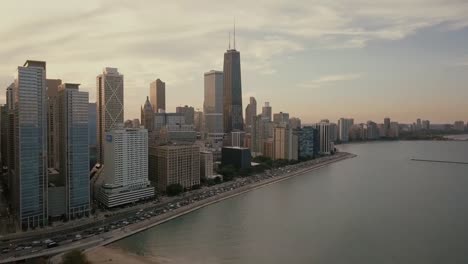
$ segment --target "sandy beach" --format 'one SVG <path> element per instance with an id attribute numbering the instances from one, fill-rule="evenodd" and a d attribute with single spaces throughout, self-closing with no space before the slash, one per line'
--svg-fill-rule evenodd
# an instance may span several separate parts
<path id="1" fill-rule="evenodd" d="M 94 264 L 105 264 L 103 263 L 110 264 L 108 263 L 117 264 L 126 264 L 130 263 L 135 264 L 162 264 L 171 263 L 151 256 L 141 256 L 123 251 L 123 250 L 115 247 L 109 246 L 104 247 L 100 247 L 92 249 L 86 252 L 87 258 Z"/>

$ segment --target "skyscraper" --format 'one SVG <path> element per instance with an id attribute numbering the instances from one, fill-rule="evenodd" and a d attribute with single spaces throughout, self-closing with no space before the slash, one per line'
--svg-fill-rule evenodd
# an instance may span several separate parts
<path id="1" fill-rule="evenodd" d="M 273 122 L 278 125 L 287 126 L 289 125 L 289 115 L 290 114 L 281 112 L 279 113 L 275 113 L 274 115 Z"/>
<path id="2" fill-rule="evenodd" d="M 155 116 L 153 108 L 149 100 L 149 97 L 147 96 L 144 106 L 141 107 L 141 123 L 144 127 L 144 128 L 148 130 L 148 133 L 151 133 L 153 131 L 154 127 L 154 122 Z"/>
<path id="3" fill-rule="evenodd" d="M 300 118 L 293 117 L 289 119 L 289 125 L 291 129 L 300 129 L 302 127 L 301 120 Z"/>
<path id="4" fill-rule="evenodd" d="M 265 102 L 265 104 L 262 108 L 262 117 L 268 121 L 272 121 L 272 107 L 271 107 L 269 102 Z"/>
<path id="5" fill-rule="evenodd" d="M 222 144 L 224 132 L 223 119 L 223 72 L 219 71 L 212 70 L 205 73 L 204 76 L 204 92 L 203 115 L 202 129 L 203 131 L 203 138 L 213 144 Z"/>
<path id="6" fill-rule="evenodd" d="M 194 125 L 194 117 L 195 111 L 193 107 L 185 105 L 186 106 L 180 107 L 176 107 L 176 113 L 180 113 L 184 114 L 185 118 L 185 124 L 190 125 Z"/>
<path id="7" fill-rule="evenodd" d="M 292 137 L 291 130 L 285 126 L 278 126 L 274 128 L 274 138 L 273 136 L 274 144 L 274 158 L 275 160 L 282 159 L 288 159 L 289 153 L 288 154 L 290 140 L 289 139 L 290 135 Z"/>
<path id="8" fill-rule="evenodd" d="M 97 161 L 97 108 L 96 103 L 89 103 L 88 106 L 88 132 L 89 154 L 89 166 L 91 170 L 95 165 Z"/>
<path id="9" fill-rule="evenodd" d="M 318 130 L 314 128 L 311 126 L 305 126 L 300 130 L 298 134 L 299 139 L 299 145 L 298 154 L 299 158 L 304 159 L 310 159 L 316 157 L 319 153 L 319 139 Z"/>
<path id="10" fill-rule="evenodd" d="M 9 111 L 14 109 L 14 94 L 13 90 L 15 86 L 15 83 L 13 83 L 9 85 L 6 90 L 6 105 Z"/>
<path id="11" fill-rule="evenodd" d="M 124 77 L 119 73 L 117 68 L 105 68 L 102 74 L 97 77 L 97 122 L 97 162 L 102 164 L 104 161 L 104 145 L 106 132 L 116 128 L 118 124 L 122 124 L 124 121 L 124 100 L 123 96 L 124 84 Z"/>
<path id="12" fill-rule="evenodd" d="M 58 102 L 57 98 L 59 86 L 63 83 L 60 79 L 46 79 L 47 93 L 47 99 L 48 111 L 47 116 L 48 138 L 48 143 L 47 147 L 48 151 L 48 167 L 58 169 L 59 167 L 59 129 L 59 123 Z"/>
<path id="13" fill-rule="evenodd" d="M 164 82 L 159 79 L 150 83 L 150 101 L 152 105 L 155 112 L 159 112 L 161 110 L 165 111 L 166 109 L 165 88 L 165 82 Z"/>
<path id="14" fill-rule="evenodd" d="M 244 123 L 243 118 L 242 95 L 240 53 L 236 50 L 234 44 L 234 49 L 228 49 L 224 54 L 224 65 L 223 69 L 224 77 L 224 84 L 223 89 L 224 103 L 223 107 L 224 133 L 229 133 L 234 130 L 243 130 L 243 125 Z"/>
<path id="15" fill-rule="evenodd" d="M 89 103 L 88 108 L 88 134 L 89 139 L 88 139 L 90 147 L 94 147 L 97 143 L 96 135 L 97 131 L 97 124 L 96 126 L 97 120 L 97 114 L 96 103 Z"/>
<path id="16" fill-rule="evenodd" d="M 200 147 L 194 144 L 184 145 L 177 144 L 179 145 L 169 145 L 154 147 L 150 147 L 149 151 L 150 159 L 150 179 L 153 185 L 157 187 L 160 192 L 165 192 L 168 186 L 172 184 L 179 184 L 186 188 L 190 188 L 196 185 L 200 184 Z"/>
<path id="17" fill-rule="evenodd" d="M 88 216 L 90 212 L 90 186 L 88 165 L 89 167 L 88 115 L 89 99 L 88 92 L 79 91 L 79 84 L 63 83 L 59 88 L 57 97 L 59 118 L 59 154 L 60 172 L 65 181 L 65 187 L 66 214 L 68 219 L 72 219 L 84 216 Z"/>
<path id="18" fill-rule="evenodd" d="M 46 63 L 39 61 L 31 61 L 27 60 L 23 67 L 18 67 L 14 90 L 15 146 L 15 180 L 13 184 L 14 199 L 13 204 L 18 221 L 22 229 L 27 229 L 37 227 L 41 227 L 47 225 L 47 121 L 46 80 Z"/>
<path id="19" fill-rule="evenodd" d="M 250 132 L 252 125 L 254 117 L 258 116 L 257 115 L 257 103 L 255 98 L 254 97 L 250 97 L 250 101 L 247 107 L 246 106 L 245 121 L 246 129 Z"/>
<path id="20" fill-rule="evenodd" d="M 384 128 L 383 126 L 385 137 L 390 137 L 391 129 L 390 125 L 391 121 L 390 118 L 386 117 L 388 118 L 384 118 Z"/>
<path id="21" fill-rule="evenodd" d="M 106 150 L 104 172 L 104 180 L 102 185 L 98 194 L 98 200 L 107 207 L 112 207 L 134 202 L 144 199 L 150 198 L 154 196 L 154 187 L 151 187 L 148 177 L 148 133 L 146 129 L 140 128 L 123 128 L 121 123 L 118 128 L 112 130 L 106 133 L 105 146 Z"/>
<path id="22" fill-rule="evenodd" d="M 354 123 L 354 119 L 346 118 L 340 118 L 338 121 L 338 137 L 339 141 L 344 142 L 348 142 L 349 140 L 349 130 Z"/>
<path id="23" fill-rule="evenodd" d="M 315 125 L 315 128 L 318 130 L 320 143 L 319 146 L 319 153 L 322 154 L 330 154 L 332 150 L 331 148 L 332 144 L 330 140 L 330 123 L 321 121 L 323 122 L 321 122 Z"/>

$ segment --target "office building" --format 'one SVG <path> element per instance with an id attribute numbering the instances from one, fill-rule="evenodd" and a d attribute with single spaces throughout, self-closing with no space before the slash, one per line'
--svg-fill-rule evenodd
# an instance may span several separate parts
<path id="1" fill-rule="evenodd" d="M 14 91 L 15 83 L 11 83 L 6 89 L 6 105 L 8 110 L 14 110 Z"/>
<path id="2" fill-rule="evenodd" d="M 368 121 L 366 124 L 366 129 L 367 139 L 370 140 L 376 140 L 380 138 L 380 135 L 378 127 L 376 123 L 372 121 Z"/>
<path id="3" fill-rule="evenodd" d="M 191 188 L 196 185 L 200 185 L 200 147 L 191 143 L 190 145 L 167 145 L 154 147 L 150 147 L 149 152 L 150 166 L 149 171 L 149 175 L 152 185 L 156 187 L 161 192 L 166 192 L 167 186 L 174 184 L 179 184 L 184 188 Z"/>
<path id="4" fill-rule="evenodd" d="M 464 131 L 465 129 L 464 121 L 457 121 L 455 122 L 454 123 L 454 130 L 459 131 Z"/>
<path id="5" fill-rule="evenodd" d="M 332 150 L 331 148 L 332 146 L 331 138 L 330 133 L 330 123 L 329 123 L 324 120 L 323 121 L 315 125 L 315 128 L 318 130 L 320 142 L 319 147 L 319 153 L 322 154 L 331 154 Z"/>
<path id="6" fill-rule="evenodd" d="M 274 130 L 274 123 L 263 117 L 263 115 L 257 115 L 254 119 L 251 135 L 251 152 L 253 156 L 258 156 L 265 155 L 265 142 L 269 139 L 273 140 Z"/>
<path id="7" fill-rule="evenodd" d="M 390 137 L 391 129 L 390 125 L 391 121 L 390 118 L 386 117 L 388 118 L 384 118 L 383 130 L 385 135 L 385 137 Z"/>
<path id="8" fill-rule="evenodd" d="M 193 107 L 185 105 L 186 106 L 180 107 L 176 107 L 176 113 L 180 113 L 184 115 L 185 119 L 185 124 L 190 125 L 194 125 L 194 121 L 195 111 Z"/>
<path id="9" fill-rule="evenodd" d="M 12 191 L 14 194 L 13 207 L 20 227 L 24 230 L 31 228 L 42 227 L 46 225 L 48 221 L 47 208 L 47 167 L 48 163 L 47 152 L 47 105 L 46 82 L 46 63 L 39 61 L 31 61 L 27 60 L 23 67 L 18 67 L 14 90 L 14 134 L 15 163 L 14 167 L 15 173 Z"/>
<path id="10" fill-rule="evenodd" d="M 420 118 L 419 117 L 416 121 L 416 130 L 418 131 L 422 129 L 422 122 Z"/>
<path id="11" fill-rule="evenodd" d="M 390 132 L 389 137 L 394 138 L 398 138 L 399 136 L 399 123 L 397 122 L 391 122 L 390 127 Z"/>
<path id="12" fill-rule="evenodd" d="M 88 106 L 88 140 L 90 147 L 95 147 L 97 143 L 97 107 L 96 103 L 89 103 Z"/>
<path id="13" fill-rule="evenodd" d="M 242 103 L 242 93 L 241 76 L 240 53 L 236 50 L 234 45 L 234 49 L 229 49 L 224 53 L 223 82 L 223 115 L 224 133 L 229 133 L 234 130 L 244 130 L 243 110 Z"/>
<path id="14" fill-rule="evenodd" d="M 164 82 L 159 79 L 150 83 L 150 99 L 152 106 L 153 110 L 156 112 L 165 111 L 166 109 L 166 101 L 165 82 Z"/>
<path id="15" fill-rule="evenodd" d="M 362 124 L 356 124 L 352 126 L 351 127 L 349 130 L 349 140 L 352 141 L 358 141 L 367 140 L 367 133 L 365 125 L 365 124 L 360 123 Z M 383 123 L 382 126 L 383 128 Z M 379 132 L 380 134 L 380 129 Z"/>
<path id="16" fill-rule="evenodd" d="M 289 142 L 290 142 L 289 138 L 291 135 L 291 130 L 289 129 L 285 126 L 276 126 L 274 129 L 274 134 L 273 138 L 274 144 L 274 152 L 273 159 L 277 160 L 280 159 L 288 159 L 289 153 L 288 154 L 289 146 Z"/>
<path id="17" fill-rule="evenodd" d="M 137 119 L 133 119 L 132 122 L 132 124 L 134 128 L 140 128 L 141 124 L 139 119 L 135 118 Z"/>
<path id="18" fill-rule="evenodd" d="M 102 74 L 97 76 L 96 80 L 97 84 L 97 90 L 96 94 L 97 98 L 97 142 L 97 162 L 102 164 L 105 160 L 104 155 L 104 148 L 106 132 L 113 130 L 120 124 L 124 124 L 124 99 L 123 95 L 124 91 L 124 77 L 120 74 L 116 68 L 105 68 Z"/>
<path id="19" fill-rule="evenodd" d="M 0 153 L 1 151 L 0 158 L 0 167 L 1 168 L 3 173 L 3 167 L 7 167 L 7 158 L 8 156 L 7 151 L 7 147 L 9 143 L 8 136 L 8 110 L 7 105 L 1 105 L 0 108 Z M 7 186 L 10 186 L 9 182 Z"/>
<path id="20" fill-rule="evenodd" d="M 263 151 L 263 156 L 273 159 L 274 159 L 274 143 L 273 138 L 267 138 L 263 143 L 263 147 L 264 153 Z"/>
<path id="21" fill-rule="evenodd" d="M 354 119 L 348 118 L 340 118 L 338 121 L 338 140 L 341 142 L 345 143 L 349 141 L 349 130 L 354 124 Z"/>
<path id="22" fill-rule="evenodd" d="M 213 165 L 213 153 L 209 151 L 201 151 L 200 154 L 200 177 L 203 178 L 208 179 L 212 178 L 214 174 Z"/>
<path id="23" fill-rule="evenodd" d="M 88 106 L 88 131 L 89 153 L 89 168 L 90 170 L 94 167 L 97 162 L 97 108 L 96 103 L 89 103 Z"/>
<path id="24" fill-rule="evenodd" d="M 146 129 L 140 128 L 123 128 L 122 125 L 106 133 L 105 146 L 104 180 L 98 194 L 98 201 L 107 207 L 113 207 L 152 198 L 155 194 L 154 187 L 151 186 L 148 177 L 148 133 Z"/>
<path id="25" fill-rule="evenodd" d="M 150 133 L 152 132 L 154 128 L 155 112 L 151 103 L 149 100 L 149 97 L 147 96 L 144 106 L 141 107 L 141 125 L 145 127 L 144 128 L 148 130 L 149 134 Z"/>
<path id="26" fill-rule="evenodd" d="M 300 130 L 298 132 L 298 139 L 299 143 L 298 152 L 299 159 L 305 159 L 305 160 L 314 158 L 315 157 L 319 154 L 319 143 L 320 145 L 318 130 L 311 126 L 305 126 Z"/>
<path id="27" fill-rule="evenodd" d="M 330 125 L 330 140 L 333 144 L 338 141 L 338 133 L 339 133 L 338 129 L 338 125 L 334 123 L 329 123 Z"/>
<path id="28" fill-rule="evenodd" d="M 289 119 L 289 127 L 292 129 L 300 129 L 302 127 L 301 120 L 300 118 L 293 117 Z"/>
<path id="29" fill-rule="evenodd" d="M 194 116 L 194 128 L 197 132 L 201 133 L 203 128 L 203 112 L 196 110 Z"/>
<path id="30" fill-rule="evenodd" d="M 202 127 L 203 127 L 204 138 L 217 138 L 222 137 L 224 131 L 223 118 L 223 83 L 224 81 L 223 76 L 223 72 L 213 70 L 204 74 L 204 94 L 203 115 L 204 113 L 203 123 Z"/>
<path id="31" fill-rule="evenodd" d="M 124 123 L 124 127 L 127 128 L 133 128 L 133 121 L 129 119 L 130 120 L 126 120 Z"/>
<path id="32" fill-rule="evenodd" d="M 273 121 L 276 125 L 287 126 L 289 125 L 289 115 L 290 114 L 281 112 L 279 113 L 275 113 L 273 116 Z"/>
<path id="33" fill-rule="evenodd" d="M 59 136 L 58 107 L 58 102 L 57 97 L 58 93 L 58 89 L 62 82 L 60 79 L 46 79 L 47 93 L 47 104 L 48 110 L 47 115 L 48 139 L 47 143 L 48 155 L 48 167 L 58 169 L 59 167 Z"/>
<path id="34" fill-rule="evenodd" d="M 257 103 L 255 98 L 254 97 L 250 97 L 250 100 L 248 106 L 246 107 L 245 114 L 245 122 L 246 130 L 250 133 L 253 121 L 253 119 L 256 115 L 257 117 Z"/>
<path id="35" fill-rule="evenodd" d="M 246 133 L 242 131 L 233 131 L 226 135 L 226 139 L 225 146 L 242 147 L 244 146 L 244 142 Z"/>
<path id="36" fill-rule="evenodd" d="M 90 212 L 90 185 L 89 176 L 88 121 L 88 114 L 89 100 L 88 92 L 79 91 L 79 84 L 64 83 L 59 86 L 57 95 L 59 128 L 59 136 L 58 140 L 59 150 L 59 171 L 65 182 L 65 191 L 66 213 L 67 219 L 73 219 L 84 216 L 89 216 Z"/>
<path id="37" fill-rule="evenodd" d="M 272 107 L 271 107 L 269 102 L 265 102 L 265 104 L 262 108 L 262 117 L 266 120 L 270 122 L 273 121 L 272 116 Z"/>
<path id="38" fill-rule="evenodd" d="M 222 166 L 226 166 L 231 165 L 238 169 L 246 169 L 251 167 L 251 156 L 250 151 L 248 148 L 236 147 L 223 147 L 222 150 Z"/>
<path id="39" fill-rule="evenodd" d="M 428 120 L 423 120 L 422 123 L 422 129 L 425 130 L 430 130 L 430 121 Z"/>

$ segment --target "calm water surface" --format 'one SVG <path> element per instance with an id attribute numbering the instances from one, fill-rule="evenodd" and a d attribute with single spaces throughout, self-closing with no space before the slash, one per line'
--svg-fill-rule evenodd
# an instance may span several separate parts
<path id="1" fill-rule="evenodd" d="M 446 164 L 409 161 L 413 158 L 468 161 L 468 142 L 393 142 L 341 145 L 341 150 L 356 153 L 358 157 L 340 162 L 319 170 L 233 198 L 197 211 L 118 242 L 113 245 L 133 253 L 164 259 L 164 263 L 348 263 L 407 263 L 411 264 L 446 263 L 468 263 L 468 165 Z"/>

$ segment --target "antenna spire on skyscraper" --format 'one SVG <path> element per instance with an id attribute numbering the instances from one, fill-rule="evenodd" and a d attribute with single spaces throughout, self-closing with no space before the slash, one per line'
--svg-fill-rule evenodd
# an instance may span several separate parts
<path id="1" fill-rule="evenodd" d="M 228 50 L 232 49 L 231 48 L 231 32 L 229 32 L 229 39 Z"/>
<path id="2" fill-rule="evenodd" d="M 234 19 L 234 33 L 233 31 L 234 37 L 234 51 L 236 48 L 236 33 L 235 20 L 235 16 Z"/>

